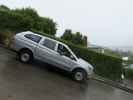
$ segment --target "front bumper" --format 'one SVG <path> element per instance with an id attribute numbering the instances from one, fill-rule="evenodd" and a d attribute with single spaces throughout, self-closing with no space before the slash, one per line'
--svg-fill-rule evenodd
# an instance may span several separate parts
<path id="1" fill-rule="evenodd" d="M 93 71 L 90 73 L 88 73 L 87 78 L 90 79 L 93 77 L 94 73 Z"/>

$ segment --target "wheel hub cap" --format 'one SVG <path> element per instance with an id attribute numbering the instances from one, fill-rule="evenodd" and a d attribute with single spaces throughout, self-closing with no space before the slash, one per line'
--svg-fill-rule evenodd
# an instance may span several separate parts
<path id="1" fill-rule="evenodd" d="M 29 54 L 25 53 L 24 54 L 23 53 L 21 57 L 22 61 L 24 61 L 25 62 L 29 60 L 30 57 Z"/>
<path id="2" fill-rule="evenodd" d="M 82 80 L 83 78 L 83 74 L 81 72 L 77 72 L 75 75 L 75 79 L 78 80 Z"/>

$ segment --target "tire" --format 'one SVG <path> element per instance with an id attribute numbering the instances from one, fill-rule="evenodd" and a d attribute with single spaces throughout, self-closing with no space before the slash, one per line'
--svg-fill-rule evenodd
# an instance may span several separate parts
<path id="1" fill-rule="evenodd" d="M 87 77 L 87 75 L 86 71 L 85 71 L 82 69 L 77 69 L 72 72 L 72 77 L 75 81 L 80 82 L 86 81 Z"/>
<path id="2" fill-rule="evenodd" d="M 24 63 L 28 63 L 32 60 L 33 56 L 31 52 L 27 50 L 23 50 L 19 52 L 18 57 L 20 61 Z"/>

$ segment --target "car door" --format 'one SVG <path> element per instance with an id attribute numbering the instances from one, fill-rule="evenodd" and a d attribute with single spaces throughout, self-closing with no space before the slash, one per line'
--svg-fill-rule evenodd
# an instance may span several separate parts
<path id="1" fill-rule="evenodd" d="M 43 40 L 41 41 L 36 49 L 36 57 L 42 61 L 47 62 L 47 63 L 55 65 L 57 63 L 55 61 L 57 52 L 55 50 L 57 43 L 57 42 L 53 40 L 48 38 L 43 38 L 45 39 L 41 39 Z"/>
<path id="2" fill-rule="evenodd" d="M 57 59 L 63 67 L 64 69 L 70 71 L 76 64 L 76 60 L 72 54 L 67 47 L 62 44 L 59 43 L 57 48 L 58 56 L 57 54 Z"/>

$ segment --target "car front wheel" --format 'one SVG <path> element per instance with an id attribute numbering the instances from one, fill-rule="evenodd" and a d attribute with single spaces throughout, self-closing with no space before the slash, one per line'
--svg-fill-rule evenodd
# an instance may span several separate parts
<path id="1" fill-rule="evenodd" d="M 87 75 L 85 71 L 81 69 L 76 69 L 78 70 L 73 71 L 72 76 L 75 81 L 81 82 L 86 80 L 87 79 Z"/>

